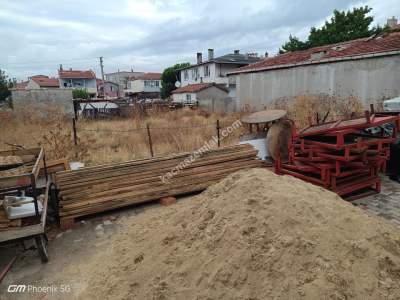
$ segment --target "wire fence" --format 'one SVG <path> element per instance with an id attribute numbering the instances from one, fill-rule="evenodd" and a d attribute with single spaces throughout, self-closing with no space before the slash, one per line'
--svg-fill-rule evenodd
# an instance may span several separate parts
<path id="1" fill-rule="evenodd" d="M 220 120 L 217 120 L 215 124 L 209 124 L 188 126 L 170 127 L 152 127 L 148 124 L 146 124 L 146 127 L 141 127 L 124 130 L 102 129 L 104 128 L 91 129 L 81 128 L 77 126 L 76 118 L 73 118 L 72 121 L 74 144 L 76 146 L 78 146 L 78 140 L 79 142 L 78 136 L 79 132 L 94 132 L 99 133 L 97 132 L 114 133 L 136 133 L 141 132 L 147 134 L 147 139 L 149 150 L 152 158 L 154 156 L 153 141 L 151 132 L 154 130 L 175 130 L 188 129 L 211 128 L 215 128 L 215 135 L 217 142 L 218 147 L 222 146 L 221 145 L 221 140 L 220 135 L 221 131 Z"/>
<path id="2" fill-rule="evenodd" d="M 97 132 L 122 133 L 137 132 L 135 131 L 147 130 L 147 127 L 138 127 L 140 128 L 136 128 L 125 130 L 115 130 L 99 128 L 97 129 L 91 129 L 79 128 L 79 131 Z M 203 128 L 207 128 L 212 127 L 216 128 L 216 124 L 207 124 L 209 125 L 190 126 L 170 127 L 149 127 L 150 130 L 175 130 L 186 129 Z"/>

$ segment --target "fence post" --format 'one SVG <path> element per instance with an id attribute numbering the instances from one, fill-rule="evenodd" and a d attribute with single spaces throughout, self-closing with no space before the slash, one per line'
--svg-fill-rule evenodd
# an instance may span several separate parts
<path id="1" fill-rule="evenodd" d="M 74 118 L 72 119 L 73 131 L 73 135 L 75 150 L 74 148 L 75 155 L 75 159 L 78 159 L 78 151 L 77 147 L 78 143 L 77 138 L 76 119 Z"/>
<path id="2" fill-rule="evenodd" d="M 220 148 L 220 126 L 219 119 L 217 119 L 216 127 L 217 133 L 218 148 L 219 146 Z"/>
<path id="3" fill-rule="evenodd" d="M 153 147 L 152 142 L 150 130 L 148 122 L 146 125 L 148 138 L 149 146 L 151 157 L 154 157 Z"/>
<path id="4" fill-rule="evenodd" d="M 74 118 L 72 119 L 73 123 L 72 121 L 73 125 L 73 131 L 74 145 L 77 146 L 77 136 L 76 123 L 76 119 Z"/>

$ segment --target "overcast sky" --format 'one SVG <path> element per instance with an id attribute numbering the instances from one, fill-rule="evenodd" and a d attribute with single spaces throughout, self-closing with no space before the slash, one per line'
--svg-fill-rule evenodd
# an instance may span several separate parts
<path id="1" fill-rule="evenodd" d="M 276 54 L 279 48 L 291 33 L 305 39 L 311 26 L 320 26 L 332 13 L 333 9 L 346 10 L 355 6 L 368 5 L 373 8 L 372 14 L 377 23 L 384 24 L 389 16 L 400 17 L 400 9 L 399 0 L 370 0 L 362 1 L 328 0 L 324 1 L 318 0 L 303 1 L 297 0 L 173 0 L 166 1 L 158 0 L 85 0 L 0 0 L 0 69 L 5 70 L 10 77 L 15 77 L 20 80 L 35 74 L 56 75 L 59 64 L 63 64 L 64 68 L 85 69 L 92 68 L 100 78 L 98 56 L 104 56 L 105 72 L 133 69 L 139 71 L 161 71 L 167 66 L 180 62 L 195 62 L 195 53 L 202 50 L 204 57 L 208 48 L 214 48 L 217 56 L 239 49 L 243 52 L 252 52 Z"/>

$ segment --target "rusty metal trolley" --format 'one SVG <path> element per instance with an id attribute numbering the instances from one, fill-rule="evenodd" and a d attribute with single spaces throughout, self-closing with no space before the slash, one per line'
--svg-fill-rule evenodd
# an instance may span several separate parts
<path id="1" fill-rule="evenodd" d="M 35 239 L 38 251 L 42 262 L 48 262 L 47 242 L 47 238 L 45 233 L 45 229 L 50 182 L 48 178 L 44 148 L 34 148 L 32 149 L 22 149 L 6 151 L 1 151 L 0 156 L 19 156 L 30 155 L 35 157 L 30 163 L 24 165 L 27 170 L 22 174 L 0 177 L 0 196 L 13 195 L 19 195 L 23 191 L 33 198 L 35 212 L 35 216 L 29 217 L 29 223 L 20 227 L 11 227 L 0 232 L 0 243 L 13 242 L 20 240 Z M 39 174 L 42 167 L 44 171 L 45 181 L 44 187 L 38 187 Z M 39 212 L 38 198 L 40 194 L 44 194 L 44 198 L 42 202 L 42 213 Z"/>

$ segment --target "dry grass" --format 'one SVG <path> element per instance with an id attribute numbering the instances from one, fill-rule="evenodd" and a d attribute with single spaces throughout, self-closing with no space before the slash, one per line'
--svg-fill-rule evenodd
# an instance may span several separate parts
<path id="1" fill-rule="evenodd" d="M 240 114 L 222 115 L 205 113 L 197 110 L 185 109 L 174 111 L 156 111 L 134 115 L 130 118 L 102 120 L 79 120 L 78 125 L 78 147 L 73 144 L 72 121 L 58 107 L 50 107 L 46 112 L 38 114 L 33 107 L 27 107 L 18 113 L 6 112 L 0 112 L 0 150 L 10 149 L 9 144 L 15 144 L 31 147 L 40 145 L 45 147 L 47 156 L 51 158 L 59 158 L 66 157 L 71 160 L 80 160 L 89 165 L 130 160 L 149 157 L 150 155 L 146 124 L 150 125 L 154 152 L 156 156 L 195 150 L 216 135 L 216 122 L 219 118 L 222 127 L 228 126 L 240 118 Z M 309 115 L 315 120 L 317 111 L 321 120 L 329 110 L 328 120 L 333 120 L 343 116 L 347 118 L 354 114 L 360 114 L 363 110 L 361 103 L 355 98 L 341 100 L 328 96 L 300 96 L 291 101 L 280 99 L 268 107 L 286 109 L 290 118 L 296 121 L 296 126 L 300 128 L 307 125 Z M 246 129 L 242 128 L 237 130 L 222 142 L 223 146 L 238 143 L 240 134 L 244 133 Z"/>
<path id="2" fill-rule="evenodd" d="M 78 139 L 78 148 L 73 145 L 72 121 L 59 110 L 53 109 L 41 115 L 29 112 L 35 111 L 31 108 L 27 108 L 25 112 L 11 113 L 3 113 L 0 117 L 0 149 L 4 150 L 10 148 L 9 144 L 16 144 L 31 147 L 40 145 L 44 146 L 48 157 L 53 158 L 66 157 L 71 160 L 79 159 L 90 165 L 111 162 L 117 162 L 140 158 L 145 158 L 150 156 L 148 136 L 145 124 L 149 124 L 151 136 L 153 143 L 154 155 L 159 156 L 168 154 L 195 150 L 203 145 L 216 134 L 216 122 L 219 118 L 222 127 L 228 126 L 241 117 L 239 114 L 225 115 L 210 114 L 195 110 L 185 109 L 175 111 L 161 112 L 157 111 L 148 113 L 146 117 L 134 117 L 126 119 L 92 120 L 80 120 L 77 125 Z M 241 128 L 222 141 L 223 146 L 238 142 L 240 134 L 245 130 Z"/>
<path id="3" fill-rule="evenodd" d="M 284 99 L 279 99 L 270 105 L 268 108 L 277 108 L 287 110 L 289 118 L 295 121 L 297 128 L 303 128 L 309 124 L 309 118 L 311 117 L 313 123 L 317 123 L 317 114 L 318 114 L 320 122 L 327 114 L 326 121 L 331 121 L 336 120 L 339 118 L 349 118 L 362 115 L 364 110 L 362 103 L 357 98 L 353 97 L 345 99 L 341 99 L 334 96 L 324 95 L 313 96 L 299 95 L 292 100 Z"/>

